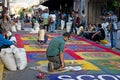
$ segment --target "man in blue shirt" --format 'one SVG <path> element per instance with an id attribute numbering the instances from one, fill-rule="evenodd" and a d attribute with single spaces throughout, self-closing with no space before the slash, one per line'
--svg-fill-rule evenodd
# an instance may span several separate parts
<path id="1" fill-rule="evenodd" d="M 47 9 L 42 13 L 41 17 L 42 15 L 43 21 L 43 26 L 44 24 L 47 28 L 47 32 L 49 30 L 49 26 L 48 21 L 49 16 L 48 9 Z"/>
<path id="2" fill-rule="evenodd" d="M 49 61 L 48 66 L 48 71 L 53 72 L 55 70 L 61 69 L 64 68 L 64 48 L 65 42 L 69 40 L 70 34 L 66 32 L 66 33 L 63 34 L 63 36 L 54 37 L 50 43 L 47 49 L 46 54 L 48 61 Z"/>
<path id="3" fill-rule="evenodd" d="M 2 48 L 6 48 L 9 47 L 14 44 L 13 42 L 6 39 L 5 39 L 4 35 L 5 36 L 7 32 L 5 29 L 1 29 L 0 27 L 0 52 Z"/>
<path id="4" fill-rule="evenodd" d="M 111 40 L 111 49 L 116 49 L 117 47 L 117 40 L 116 42 L 117 38 L 117 32 L 118 28 L 117 25 L 118 19 L 116 18 L 118 18 L 113 11 L 110 11 L 106 14 L 108 15 L 105 19 L 106 22 L 109 22 L 110 26 L 110 34 L 111 38 L 110 36 Z"/>

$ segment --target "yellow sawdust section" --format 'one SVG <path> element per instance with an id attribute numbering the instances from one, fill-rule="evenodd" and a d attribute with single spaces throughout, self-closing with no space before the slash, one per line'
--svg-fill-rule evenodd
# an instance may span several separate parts
<path id="1" fill-rule="evenodd" d="M 108 44 L 110 43 L 106 40 L 100 40 L 100 43 L 103 44 Z"/>
<path id="2" fill-rule="evenodd" d="M 31 36 L 29 36 L 21 37 L 22 40 L 37 40 L 37 36 L 33 35 Z M 53 39 L 49 37 L 49 39 L 47 40 L 49 40 Z"/>
<path id="3" fill-rule="evenodd" d="M 82 66 L 82 70 L 100 70 L 100 68 L 99 68 L 93 64 L 85 60 L 65 60 L 65 64 L 69 64 L 68 65 L 72 63 L 70 62 L 74 62 L 73 65 L 76 64 Z M 38 61 L 37 64 L 42 65 L 47 65 L 48 63 L 48 61 Z"/>
<path id="4" fill-rule="evenodd" d="M 0 80 L 3 80 L 3 76 L 4 66 L 2 62 L 1 61 L 0 59 Z"/>
<path id="5" fill-rule="evenodd" d="M 46 48 L 37 48 L 36 46 L 24 45 L 25 50 L 28 51 L 46 51 Z"/>
<path id="6" fill-rule="evenodd" d="M 92 45 L 88 43 L 89 42 L 81 41 L 69 41 L 65 44 L 81 44 L 88 45 Z"/>
<path id="7" fill-rule="evenodd" d="M 110 52 L 78 52 L 74 53 L 85 59 L 88 60 L 97 59 L 95 60 L 100 59 L 105 59 L 103 60 L 112 59 L 120 59 L 120 56 L 114 54 Z"/>
<path id="8" fill-rule="evenodd" d="M 34 37 L 30 36 L 28 37 L 21 37 L 22 40 L 37 40 L 37 38 L 33 36 Z"/>

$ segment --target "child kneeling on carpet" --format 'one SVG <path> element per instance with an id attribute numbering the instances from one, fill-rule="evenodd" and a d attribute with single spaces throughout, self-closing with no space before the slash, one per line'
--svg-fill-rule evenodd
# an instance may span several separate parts
<path id="1" fill-rule="evenodd" d="M 38 42 L 40 42 L 40 44 L 43 44 L 47 42 L 48 38 L 48 36 L 45 30 L 45 26 L 44 25 L 40 25 L 38 33 Z"/>

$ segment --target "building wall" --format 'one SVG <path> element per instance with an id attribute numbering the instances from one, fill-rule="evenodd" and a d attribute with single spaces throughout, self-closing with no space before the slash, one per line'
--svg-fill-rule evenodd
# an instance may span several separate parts
<path id="1" fill-rule="evenodd" d="M 102 22 L 102 19 L 101 21 L 100 17 L 102 14 L 101 13 L 103 12 L 101 12 L 103 9 L 102 10 L 103 6 L 106 6 L 106 0 L 87 0 L 86 3 L 86 7 L 87 19 L 87 23 L 96 23 L 97 24 Z"/>
<path id="2" fill-rule="evenodd" d="M 4 7 L 8 7 L 9 9 L 9 0 L 0 0 L 0 6 Z"/>
<path id="3" fill-rule="evenodd" d="M 3 5 L 2 0 L 0 0 L 0 11 L 2 11 L 2 7 Z"/>

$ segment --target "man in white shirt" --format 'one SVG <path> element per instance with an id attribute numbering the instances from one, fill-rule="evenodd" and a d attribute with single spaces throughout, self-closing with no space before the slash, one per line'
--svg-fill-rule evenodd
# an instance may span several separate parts
<path id="1" fill-rule="evenodd" d="M 50 32 L 54 32 L 55 30 L 56 19 L 56 15 L 53 13 L 51 13 L 49 17 L 50 19 L 49 18 L 50 22 Z"/>

